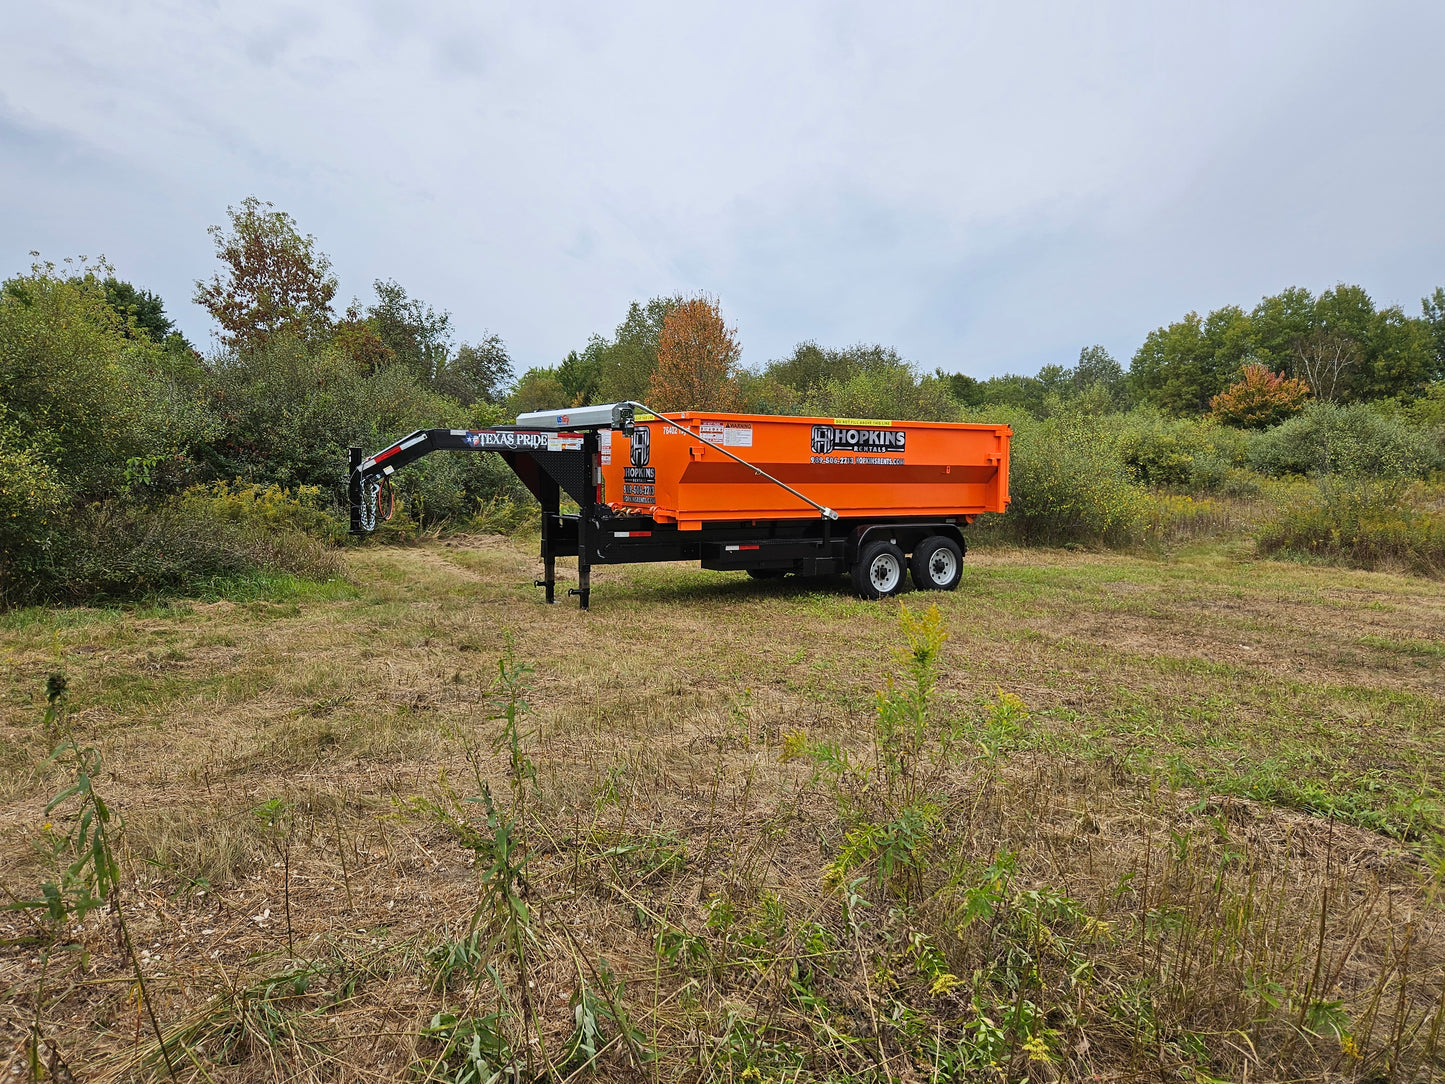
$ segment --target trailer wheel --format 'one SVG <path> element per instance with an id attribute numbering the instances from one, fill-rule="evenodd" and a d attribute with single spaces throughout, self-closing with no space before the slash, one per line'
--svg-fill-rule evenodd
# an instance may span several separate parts
<path id="1" fill-rule="evenodd" d="M 886 541 L 878 541 L 865 546 L 852 570 L 852 578 L 855 589 L 863 598 L 876 599 L 891 596 L 903 590 L 905 562 L 903 552 L 895 545 Z"/>
<path id="2" fill-rule="evenodd" d="M 910 569 L 915 587 L 921 590 L 954 590 L 960 581 L 962 569 L 962 552 L 956 542 L 944 536 L 936 535 L 925 539 L 915 547 L 910 564 Z"/>

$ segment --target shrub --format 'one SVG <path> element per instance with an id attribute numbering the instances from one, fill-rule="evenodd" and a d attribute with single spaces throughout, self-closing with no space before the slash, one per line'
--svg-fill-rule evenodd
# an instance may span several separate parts
<path id="1" fill-rule="evenodd" d="M 1354 478 L 1422 478 L 1443 466 L 1441 449 L 1428 430 L 1410 426 L 1404 419 L 1388 416 L 1366 404 L 1342 406 L 1326 402 L 1310 403 L 1301 414 L 1260 435 L 1253 442 L 1247 457 L 1252 468 L 1273 476 L 1292 474 L 1311 476 L 1337 474 Z"/>
<path id="2" fill-rule="evenodd" d="M 7 581 L 31 568 L 47 546 L 54 529 L 54 519 L 67 502 L 69 495 L 53 467 L 43 461 L 30 449 L 7 446 L 0 430 L 0 596 L 4 592 Z"/>
<path id="3" fill-rule="evenodd" d="M 0 587 L 0 601 L 10 605 L 46 602 L 85 603 L 128 600 L 193 592 L 222 579 L 261 572 L 286 573 L 313 580 L 340 578 L 345 572 L 338 551 L 286 522 L 305 513 L 267 513 L 265 499 L 237 498 L 234 494 L 192 493 L 147 505 L 129 505 L 114 501 L 99 502 L 72 510 L 57 523 L 53 544 L 27 566 L 23 576 L 9 576 Z"/>
<path id="4" fill-rule="evenodd" d="M 902 362 L 892 365 L 881 365 L 856 371 L 845 379 L 831 378 L 811 388 L 802 407 L 802 414 L 829 417 L 951 421 L 958 416 L 958 406 L 944 381 L 930 374 L 919 377 L 912 366 Z"/>
<path id="5" fill-rule="evenodd" d="M 279 532 L 299 532 L 324 541 L 338 543 L 344 540 L 348 525 L 327 511 L 327 498 L 317 486 L 299 486 L 293 491 L 277 485 L 237 482 L 221 482 L 206 486 L 195 486 L 185 492 L 182 499 L 183 508 L 198 516 L 210 516 L 230 524 Z"/>
<path id="6" fill-rule="evenodd" d="M 88 268 L 82 277 L 62 277 L 51 264 L 35 264 L 30 275 L 6 280 L 0 293 L 0 424 L 10 431 L 13 446 L 27 448 L 56 471 L 57 477 L 81 498 L 101 497 L 122 485 L 127 459 L 164 452 L 151 406 L 160 398 L 161 383 L 150 376 L 158 349 L 149 342 L 128 340 L 124 325 L 106 302 L 104 288 L 97 274 L 109 270 L 103 266 Z"/>
<path id="7" fill-rule="evenodd" d="M 1429 386 L 1424 392 L 1404 407 L 1403 412 L 1408 420 L 1417 426 L 1436 429 L 1438 436 L 1445 436 L 1445 381 L 1437 381 Z"/>
<path id="8" fill-rule="evenodd" d="M 1014 421 L 1015 434 L 1011 447 L 1010 489 L 1012 500 L 1008 513 L 992 528 L 1025 543 L 1043 544 L 1084 543 L 1125 546 L 1142 539 L 1150 509 L 1149 495 L 1138 485 L 1096 422 L 1073 414 L 1038 422 Z"/>
<path id="9" fill-rule="evenodd" d="M 1445 514 L 1426 507 L 1420 492 L 1366 481 L 1321 484 L 1315 493 L 1288 505 L 1262 527 L 1256 539 L 1260 553 L 1302 556 L 1364 568 L 1397 567 L 1432 576 L 1445 575 Z"/>
<path id="10" fill-rule="evenodd" d="M 1304 381 L 1273 373 L 1261 364 L 1250 364 L 1243 367 L 1241 379 L 1211 399 L 1211 415 L 1220 422 L 1245 428 L 1264 428 L 1278 423 L 1299 412 L 1310 393 L 1309 387 Z"/>
<path id="11" fill-rule="evenodd" d="M 1149 486 L 1215 490 L 1225 483 L 1230 471 L 1245 459 L 1246 438 L 1243 433 L 1208 420 L 1179 419 L 1167 418 L 1151 408 L 1141 408 L 1111 421 L 1116 428 L 1114 440 L 1119 457 L 1136 480 Z"/>
<path id="12" fill-rule="evenodd" d="M 407 365 L 395 364 L 374 373 L 365 371 L 354 358 L 331 346 L 317 346 L 280 334 L 258 350 L 215 358 L 210 389 L 216 411 L 224 419 L 225 437 L 216 447 L 216 466 L 224 476 L 265 484 L 322 486 L 338 503 L 345 500 L 347 448 L 354 443 L 371 452 L 414 429 L 438 426 L 462 426 L 468 423 L 468 412 L 456 402 L 429 391 Z"/>

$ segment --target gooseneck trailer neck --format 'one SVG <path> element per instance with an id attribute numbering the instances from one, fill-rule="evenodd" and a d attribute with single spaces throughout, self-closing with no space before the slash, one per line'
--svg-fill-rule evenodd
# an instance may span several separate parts
<path id="1" fill-rule="evenodd" d="M 498 453 L 538 500 L 541 510 L 542 587 L 548 604 L 555 601 L 557 557 L 578 558 L 577 596 L 584 611 L 590 604 L 590 569 L 595 564 L 698 560 L 707 569 L 742 570 L 762 579 L 791 572 L 812 577 L 851 571 L 858 592 L 874 599 L 901 591 L 910 552 L 912 579 L 922 589 L 951 589 L 957 584 L 965 546 L 961 528 L 982 511 L 1002 511 L 1007 502 L 1007 427 L 802 418 L 691 412 L 664 414 L 633 402 L 519 415 L 516 424 L 474 429 L 420 429 L 371 456 L 351 448 L 349 483 L 351 533 L 363 534 L 375 528 L 382 488 L 392 474 L 432 451 L 477 451 Z M 561 512 L 563 493 L 578 505 L 575 513 Z"/>

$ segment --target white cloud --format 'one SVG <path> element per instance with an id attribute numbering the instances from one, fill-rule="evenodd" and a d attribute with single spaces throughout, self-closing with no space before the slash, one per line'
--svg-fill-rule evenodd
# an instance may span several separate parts
<path id="1" fill-rule="evenodd" d="M 188 302 L 191 281 L 211 270 L 205 227 L 250 193 L 290 210 L 332 256 L 348 296 L 387 276 L 454 315 L 463 336 L 499 331 L 523 364 L 548 363 L 619 321 L 629 299 L 701 288 L 720 295 L 753 363 L 784 353 L 798 339 L 887 341 L 923 363 L 986 373 L 1064 359 L 1097 340 L 1126 357 L 1148 328 L 1191 309 L 1253 299 L 1294 282 L 1320 287 L 1344 277 L 1406 304 L 1445 279 L 1439 257 L 1445 233 L 1430 186 L 1440 174 L 1445 78 L 1431 50 L 1445 24 L 1435 7 L 1331 4 L 1107 5 L 570 5 L 481 12 L 470 5 L 96 5 L 54 3 L 15 12 L 0 43 L 1 272 L 23 267 L 25 251 L 107 253 L 123 273 L 162 293 L 192 335 L 204 337 L 204 316 Z"/>

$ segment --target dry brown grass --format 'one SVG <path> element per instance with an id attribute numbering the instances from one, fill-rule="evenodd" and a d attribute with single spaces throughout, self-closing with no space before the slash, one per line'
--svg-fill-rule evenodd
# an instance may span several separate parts
<path id="1" fill-rule="evenodd" d="M 874 693 L 894 670 L 897 604 L 863 604 L 832 584 L 817 590 L 663 566 L 597 570 L 592 614 L 539 604 L 529 547 L 492 538 L 351 555 L 356 598 L 178 605 L 166 611 L 21 613 L 0 627 L 9 685 L 3 716 L 0 882 L 26 896 L 45 875 L 31 845 L 59 779 L 38 726 L 45 673 L 67 672 L 77 732 L 106 754 L 102 793 L 125 819 L 126 909 L 181 1078 L 199 1080 L 422 1080 L 443 1049 L 425 1030 L 436 1014 L 511 1013 L 505 1028 L 536 1069 L 561 1058 L 579 988 L 612 991 L 638 1033 L 634 1045 L 604 1018 L 609 1047 L 577 1079 L 717 1080 L 1014 1079 L 1425 1079 L 1438 1060 L 1445 931 L 1427 856 L 1440 825 L 1443 586 L 1406 578 L 1251 561 L 1220 547 L 1165 560 L 1001 549 L 972 555 L 963 589 L 938 601 L 951 636 L 941 655 L 934 718 L 961 721 L 968 738 L 929 785 L 931 826 L 904 876 L 881 874 L 876 855 L 857 866 L 859 906 L 826 873 L 861 828 L 885 828 L 902 809 L 793 757 L 799 732 L 873 755 Z M 41 979 L 42 946 L 24 915 L 6 918 L 0 1020 L 19 1058 L 33 1023 L 83 1079 L 164 1078 L 108 918 L 98 911 L 53 944 Z M 521 824 L 531 933 L 524 961 L 493 952 L 500 982 L 458 972 L 447 986 L 437 952 L 464 938 L 481 890 L 477 855 L 415 802 L 477 795 L 465 749 L 484 749 L 483 776 L 507 809 L 505 759 L 491 753 L 494 678 L 507 635 L 532 673 L 524 748 L 538 775 Z M 992 1069 L 958 1055 L 983 1018 L 1006 1033 Z M 964 922 L 970 902 L 1011 862 L 988 915 Z M 252 811 L 273 798 L 291 811 L 281 840 Z M 1023 697 L 1029 719 L 998 723 L 998 689 Z M 287 951 L 285 846 L 295 958 Z"/>

